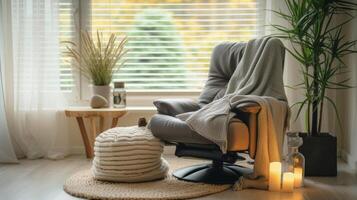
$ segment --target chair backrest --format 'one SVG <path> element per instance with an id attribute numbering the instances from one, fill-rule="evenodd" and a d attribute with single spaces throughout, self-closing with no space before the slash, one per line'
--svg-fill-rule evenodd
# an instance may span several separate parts
<path id="1" fill-rule="evenodd" d="M 201 106 L 209 103 L 224 96 L 227 88 L 227 85 L 230 79 L 236 68 L 239 61 L 243 54 L 246 43 L 226 42 L 227 43 L 222 43 L 218 45 L 214 48 L 212 53 L 208 78 L 202 92 L 199 97 L 198 101 Z"/>
<path id="2" fill-rule="evenodd" d="M 202 106 L 222 97 L 226 94 L 236 93 L 242 95 L 249 95 L 270 96 L 287 102 L 287 100 L 284 88 L 283 77 L 285 49 L 283 44 L 279 39 L 271 37 L 263 37 L 261 38 L 253 39 L 245 43 L 223 43 L 216 46 L 212 53 L 209 73 L 208 78 L 199 98 L 199 104 Z"/>

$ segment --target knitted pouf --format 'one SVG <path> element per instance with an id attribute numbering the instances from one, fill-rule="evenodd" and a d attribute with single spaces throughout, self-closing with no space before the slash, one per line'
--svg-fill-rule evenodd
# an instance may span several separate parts
<path id="1" fill-rule="evenodd" d="M 102 133 L 96 138 L 94 148 L 94 154 L 95 156 L 93 160 L 92 171 L 94 178 L 98 180 L 121 182 L 139 182 L 150 181 L 165 178 L 168 172 L 168 164 L 161 156 L 163 149 L 163 145 L 160 140 L 154 137 L 149 129 L 145 127 L 131 126 L 133 127 L 118 127 L 110 129 Z"/>

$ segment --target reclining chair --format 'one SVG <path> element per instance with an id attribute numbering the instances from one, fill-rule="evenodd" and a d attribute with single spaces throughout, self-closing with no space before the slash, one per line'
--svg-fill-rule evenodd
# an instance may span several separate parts
<path id="1" fill-rule="evenodd" d="M 241 105 L 232 111 L 237 115 L 229 122 L 228 144 L 227 153 L 223 153 L 217 145 L 195 132 L 183 121 L 175 117 L 178 114 L 195 111 L 209 103 L 224 96 L 227 84 L 243 54 L 245 45 L 240 43 L 223 43 L 214 48 L 212 56 L 208 79 L 198 99 L 198 102 L 186 99 L 166 99 L 153 101 L 157 108 L 158 114 L 154 115 L 148 126 L 151 130 L 153 135 L 168 143 L 176 144 L 176 148 L 175 155 L 179 157 L 183 156 L 200 158 L 212 160 L 212 163 L 187 167 L 176 171 L 172 174 L 178 179 L 187 181 L 208 183 L 215 184 L 230 184 L 235 182 L 242 174 L 251 172 L 250 169 L 241 167 L 234 164 L 240 156 L 238 156 L 237 152 L 244 152 L 249 154 L 250 158 L 254 159 L 256 150 L 257 138 L 256 133 L 257 115 L 260 109 L 259 105 L 252 103 L 248 103 Z M 230 52 L 222 53 L 222 51 L 226 51 L 228 48 Z"/>

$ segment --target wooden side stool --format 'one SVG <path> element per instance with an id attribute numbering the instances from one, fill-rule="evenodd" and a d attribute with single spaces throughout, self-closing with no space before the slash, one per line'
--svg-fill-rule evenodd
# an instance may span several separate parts
<path id="1" fill-rule="evenodd" d="M 116 109 L 110 108 L 94 109 L 87 107 L 80 107 L 76 108 L 70 108 L 65 110 L 66 117 L 76 117 L 76 118 L 80 131 L 85 148 L 87 158 L 91 158 L 94 156 L 93 153 L 94 142 L 97 135 L 105 130 L 104 127 L 105 117 L 111 117 L 112 119 L 111 128 L 116 127 L 118 122 L 119 118 L 123 116 L 127 113 L 127 109 Z M 92 134 L 88 134 L 84 123 L 84 118 L 90 119 L 91 133 Z M 97 129 L 97 118 L 99 118 L 99 132 Z"/>
<path id="2" fill-rule="evenodd" d="M 104 126 L 105 118 L 111 118 L 112 121 L 110 129 L 116 127 L 120 117 L 122 117 L 128 112 L 134 111 L 139 112 L 147 111 L 152 112 L 156 111 L 156 108 L 152 106 L 148 107 L 137 107 L 115 108 L 105 108 L 95 109 L 88 107 L 71 107 L 65 110 L 65 115 L 68 117 L 75 117 L 77 121 L 80 131 L 85 148 L 87 158 L 93 158 L 94 154 L 93 152 L 94 142 L 97 135 L 105 130 L 106 130 Z M 88 134 L 84 123 L 84 118 L 89 119 L 91 130 L 92 133 Z M 97 120 L 99 117 L 99 132 L 97 129 Z"/>

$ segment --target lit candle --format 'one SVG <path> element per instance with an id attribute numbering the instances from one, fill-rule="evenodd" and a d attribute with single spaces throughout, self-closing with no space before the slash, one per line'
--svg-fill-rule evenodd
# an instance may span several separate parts
<path id="1" fill-rule="evenodd" d="M 271 162 L 269 166 L 269 190 L 272 191 L 279 191 L 281 186 L 281 163 L 279 162 Z"/>
<path id="2" fill-rule="evenodd" d="M 283 173 L 283 180 L 282 187 L 282 191 L 287 192 L 292 192 L 294 187 L 294 174 L 291 172 L 285 172 L 287 173 Z"/>
<path id="3" fill-rule="evenodd" d="M 302 187 L 303 183 L 303 172 L 302 168 L 294 168 L 294 187 L 297 188 Z"/>

